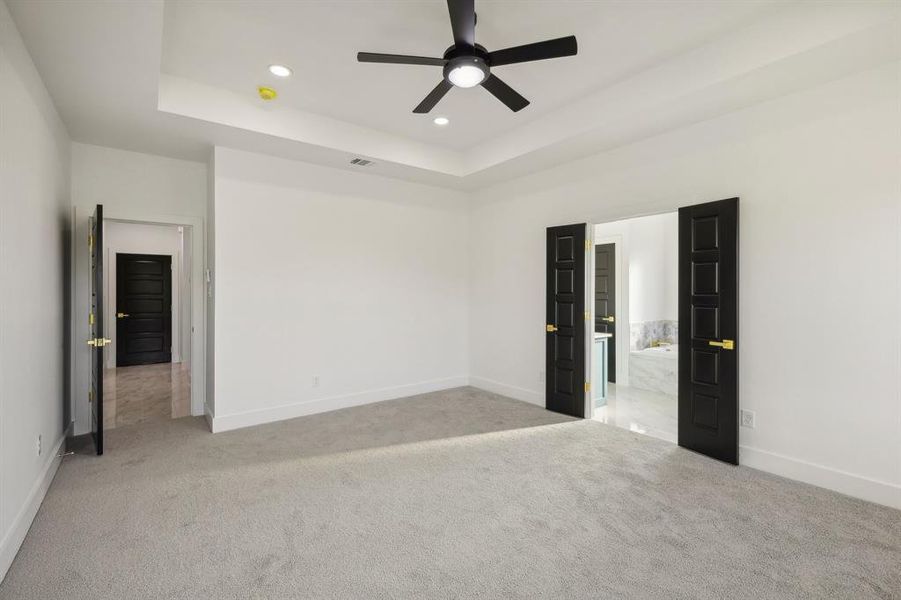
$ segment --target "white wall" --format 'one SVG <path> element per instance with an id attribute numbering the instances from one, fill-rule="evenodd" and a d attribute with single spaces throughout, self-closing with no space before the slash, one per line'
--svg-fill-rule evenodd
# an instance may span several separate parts
<path id="1" fill-rule="evenodd" d="M 466 194 L 359 173 L 353 173 L 217 147 L 215 158 L 215 395 L 214 431 L 465 384 L 467 371 L 468 206 Z"/>
<path id="2" fill-rule="evenodd" d="M 71 194 L 75 215 L 75 258 L 73 311 L 74 365 L 72 399 L 74 410 L 76 435 L 90 431 L 90 407 L 88 400 L 90 357 L 88 347 L 77 342 L 88 337 L 87 315 L 89 311 L 90 291 L 89 285 L 90 267 L 87 245 L 88 219 L 97 204 L 103 204 L 105 218 L 127 221 L 190 225 L 192 230 L 193 248 L 192 320 L 195 329 L 192 341 L 192 384 L 192 410 L 195 414 L 202 410 L 205 373 L 200 357 L 204 356 L 206 322 L 203 281 L 207 187 L 206 164 L 77 143 L 72 143 Z M 109 337 L 110 323 L 106 323 L 105 337 Z"/>
<path id="3" fill-rule="evenodd" d="M 677 319 L 677 297 L 670 288 L 677 285 L 677 246 L 678 218 L 676 212 L 596 224 L 595 229 L 595 241 L 611 236 L 620 236 L 624 241 L 623 264 L 628 270 L 628 276 L 624 278 L 628 303 L 628 322 L 635 322 Z"/>
<path id="4" fill-rule="evenodd" d="M 478 385 L 543 405 L 545 227 L 570 223 L 599 222 L 672 210 L 682 205 L 740 196 L 740 406 L 756 411 L 757 429 L 740 429 L 741 462 L 901 508 L 901 321 L 899 234 L 901 230 L 901 104 L 898 62 L 864 73 L 476 193 L 472 218 L 471 380 Z"/>
<path id="5" fill-rule="evenodd" d="M 163 255 L 171 257 L 172 272 L 171 277 L 171 346 L 173 363 L 182 362 L 182 335 L 184 331 L 183 316 L 183 291 L 187 284 L 183 259 L 183 235 L 179 226 L 169 225 L 156 225 L 108 221 L 104 223 L 105 268 L 104 273 L 105 279 L 104 294 L 106 334 L 112 341 L 105 354 L 106 368 L 115 368 L 118 339 L 116 334 L 117 310 L 117 254 L 122 253 Z"/>
<path id="6" fill-rule="evenodd" d="M 68 243 L 69 227 L 69 142 L 67 134 L 36 71 L 4 3 L 0 2 L 0 495 L 0 580 L 5 574 L 20 545 L 59 463 L 58 454 L 64 437 L 67 364 L 67 311 L 69 263 Z M 39 456 L 37 443 L 38 435 L 43 443 Z"/>

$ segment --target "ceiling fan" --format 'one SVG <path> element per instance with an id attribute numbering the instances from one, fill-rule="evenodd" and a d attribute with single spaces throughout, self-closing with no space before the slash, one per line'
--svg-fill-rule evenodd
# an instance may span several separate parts
<path id="1" fill-rule="evenodd" d="M 481 85 L 513 111 L 516 112 L 528 106 L 530 102 L 492 73 L 491 68 L 499 66 L 575 55 L 577 51 L 577 42 L 574 35 L 490 52 L 475 42 L 476 15 L 473 0 L 447 0 L 454 40 L 454 44 L 444 54 L 442 58 L 360 52 L 357 56 L 359 62 L 439 66 L 443 67 L 443 80 L 414 108 L 413 113 L 428 113 L 445 95 L 453 86 L 468 88 Z"/>

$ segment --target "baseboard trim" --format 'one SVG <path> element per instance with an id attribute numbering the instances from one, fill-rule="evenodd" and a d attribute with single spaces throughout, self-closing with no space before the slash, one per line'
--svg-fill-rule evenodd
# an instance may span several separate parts
<path id="1" fill-rule="evenodd" d="M 365 391 L 352 394 L 324 398 L 220 416 L 212 415 L 211 422 L 211 431 L 216 433 L 304 416 L 367 404 L 460 387 L 468 385 L 469 380 L 465 375 L 449 378 L 433 380 L 398 386 Z"/>
<path id="2" fill-rule="evenodd" d="M 543 393 L 502 383 L 497 381 L 482 377 L 476 376 L 469 376 L 469 385 L 481 389 L 508 397 L 540 406 L 545 407 L 545 396 Z"/>
<path id="3" fill-rule="evenodd" d="M 901 486 L 860 476 L 821 465 L 746 446 L 740 446 L 739 462 L 741 465 L 831 490 L 850 496 L 901 510 Z"/>
<path id="4" fill-rule="evenodd" d="M 66 438 L 62 435 L 51 450 L 51 458 L 45 465 L 29 493 L 23 506 L 13 520 L 9 530 L 0 543 L 0 583 L 4 579 L 28 532 L 61 463 L 61 451 Z"/>

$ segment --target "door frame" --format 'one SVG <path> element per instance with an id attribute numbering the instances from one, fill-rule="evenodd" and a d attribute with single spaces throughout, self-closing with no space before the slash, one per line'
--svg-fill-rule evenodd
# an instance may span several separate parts
<path id="1" fill-rule="evenodd" d="M 206 346 L 207 312 L 207 281 L 205 275 L 207 260 L 206 242 L 207 234 L 204 217 L 133 212 L 116 207 L 104 205 L 104 222 L 111 221 L 140 224 L 182 226 L 191 230 L 191 311 L 190 320 L 193 331 L 191 343 L 191 416 L 202 416 L 208 411 L 207 406 L 206 389 L 208 350 Z M 74 340 L 80 340 L 83 335 L 73 335 L 73 361 L 75 371 L 87 369 L 83 361 L 88 358 L 82 344 L 77 344 Z M 78 415 L 77 404 L 85 401 L 87 397 L 87 389 L 80 389 L 80 381 L 73 375 L 72 384 L 73 417 Z M 77 312 L 78 308 L 73 302 L 73 324 L 86 322 L 85 316 Z M 85 277 L 84 273 L 76 273 L 73 277 L 73 290 L 77 277 Z M 78 218 L 77 212 L 73 209 L 73 218 Z M 75 239 L 72 244 L 79 243 L 81 239 Z"/>

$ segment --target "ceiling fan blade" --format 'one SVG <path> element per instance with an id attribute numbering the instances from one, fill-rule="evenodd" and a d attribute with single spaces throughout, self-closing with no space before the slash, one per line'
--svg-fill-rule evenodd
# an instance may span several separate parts
<path id="1" fill-rule="evenodd" d="M 453 86 L 446 80 L 442 79 L 440 83 L 433 89 L 413 111 L 415 113 L 428 113 L 444 96 Z"/>
<path id="2" fill-rule="evenodd" d="M 447 61 L 442 58 L 437 58 L 403 55 L 387 54 L 364 52 L 358 52 L 357 58 L 359 62 L 398 64 L 435 66 L 444 66 Z"/>
<path id="3" fill-rule="evenodd" d="M 475 42 L 474 37 L 476 21 L 474 0 L 447 0 L 455 44 L 458 45 L 473 47 Z"/>
<path id="4" fill-rule="evenodd" d="M 517 112 L 528 106 L 530 102 L 492 73 L 481 85 L 513 111 Z"/>
<path id="5" fill-rule="evenodd" d="M 577 54 L 577 42 L 575 36 L 566 37 L 513 47 L 488 53 L 489 63 L 492 67 L 496 66 L 570 56 Z"/>

